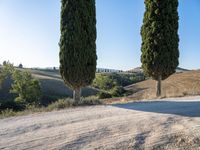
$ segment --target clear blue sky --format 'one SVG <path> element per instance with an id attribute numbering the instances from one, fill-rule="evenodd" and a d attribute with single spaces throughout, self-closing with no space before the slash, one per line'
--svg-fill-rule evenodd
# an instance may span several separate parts
<path id="1" fill-rule="evenodd" d="M 20 63 L 28 67 L 46 67 L 59 66 L 59 59 L 58 57 L 59 49 L 58 45 L 60 32 L 59 26 L 60 18 L 60 0 L 0 0 L 0 64 L 5 60 L 9 60 L 16 65 Z M 101 67 L 125 70 L 140 66 L 140 54 L 141 56 L 140 48 L 141 42 L 140 31 L 144 10 L 144 0 L 96 0 L 97 14 L 97 26 L 98 36 L 97 43 L 98 63 L 98 67 Z M 199 39 L 200 31 L 200 0 L 179 0 L 179 6 L 180 26 L 179 30 L 180 38 L 180 67 L 191 69 L 195 69 L 200 68 L 200 37 Z"/>

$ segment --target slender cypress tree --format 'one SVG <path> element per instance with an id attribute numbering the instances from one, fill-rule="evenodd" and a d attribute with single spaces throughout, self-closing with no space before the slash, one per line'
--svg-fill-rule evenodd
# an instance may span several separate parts
<path id="1" fill-rule="evenodd" d="M 179 52 L 178 47 L 179 43 L 178 28 L 178 19 L 179 21 L 178 12 L 178 0 L 145 0 L 146 11 L 145 12 L 143 21 L 143 25 L 141 29 L 142 43 L 141 49 L 142 53 L 141 60 L 143 69 L 146 74 L 156 80 L 157 80 L 157 96 L 161 96 L 161 80 L 164 80 L 174 73 L 179 63 L 178 59 L 179 57 Z"/>
<path id="2" fill-rule="evenodd" d="M 74 94 L 73 96 L 75 101 L 79 101 L 81 94 L 81 88 L 90 85 L 95 77 L 97 56 L 96 53 L 96 15 L 95 0 L 61 0 L 62 5 L 61 8 L 61 31 L 60 44 L 59 42 L 60 48 L 60 72 L 63 79 L 67 86 L 68 86 L 74 90 Z"/>

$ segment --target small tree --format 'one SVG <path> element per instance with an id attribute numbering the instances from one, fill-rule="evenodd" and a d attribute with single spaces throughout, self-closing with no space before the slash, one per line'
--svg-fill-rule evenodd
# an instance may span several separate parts
<path id="1" fill-rule="evenodd" d="M 14 68 L 13 64 L 9 63 L 10 62 L 5 62 L 3 66 L 0 70 L 0 89 L 4 81 L 8 78 L 10 78 L 14 70 Z"/>
<path id="2" fill-rule="evenodd" d="M 67 85 L 75 91 L 73 96 L 75 101 L 80 101 L 81 92 L 81 88 L 90 85 L 95 77 L 97 56 L 96 55 L 96 15 L 95 0 L 89 0 L 85 1 L 81 0 L 61 0 L 62 5 L 61 16 L 61 26 L 60 49 L 60 72 L 62 77 Z"/>
<path id="3" fill-rule="evenodd" d="M 4 67 L 7 63 L 7 61 L 3 61 L 3 65 Z"/>
<path id="4" fill-rule="evenodd" d="M 18 67 L 20 68 L 23 68 L 23 65 L 21 64 L 20 63 Z"/>
<path id="5" fill-rule="evenodd" d="M 39 81 L 33 78 L 30 72 L 26 71 L 25 72 L 17 70 L 15 70 L 12 75 L 13 82 L 12 87 L 13 88 L 9 91 L 12 93 L 14 93 L 18 95 L 18 97 L 14 100 L 17 102 L 21 102 L 27 104 L 39 104 L 39 100 L 41 95 L 41 89 Z"/>
<path id="6" fill-rule="evenodd" d="M 179 41 L 178 30 L 178 0 L 145 0 L 146 10 L 143 21 L 143 25 L 141 29 L 142 43 L 141 51 L 142 51 L 141 61 L 142 63 L 142 67 L 145 73 L 146 74 L 156 80 L 157 80 L 157 96 L 161 96 L 161 80 L 164 80 L 174 73 L 179 63 L 178 61 L 179 55 L 178 45 Z"/>

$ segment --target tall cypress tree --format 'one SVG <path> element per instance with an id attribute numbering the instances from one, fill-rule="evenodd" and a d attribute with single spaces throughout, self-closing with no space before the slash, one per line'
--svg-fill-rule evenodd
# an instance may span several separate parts
<path id="1" fill-rule="evenodd" d="M 179 43 L 178 28 L 178 0 L 145 0 L 146 11 L 145 11 L 142 28 L 141 27 L 142 45 L 141 49 L 142 53 L 141 60 L 143 69 L 146 74 L 156 80 L 157 80 L 157 96 L 161 96 L 161 80 L 164 80 L 174 73 L 179 63 L 178 59 L 179 57 L 179 52 L 178 47 Z"/>
<path id="2" fill-rule="evenodd" d="M 74 90 L 74 97 L 73 95 L 75 101 L 79 101 L 81 94 L 81 88 L 90 85 L 95 77 L 97 56 L 96 53 L 96 15 L 95 0 L 61 0 L 62 5 L 61 8 L 61 26 L 60 49 L 60 72 L 63 79 L 67 86 L 68 86 Z"/>

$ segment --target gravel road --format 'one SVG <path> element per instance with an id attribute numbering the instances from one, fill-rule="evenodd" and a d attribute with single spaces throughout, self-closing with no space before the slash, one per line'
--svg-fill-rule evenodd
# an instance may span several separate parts
<path id="1" fill-rule="evenodd" d="M 41 113 L 24 116 L 7 118 L 0 120 L 0 149 L 3 150 L 54 150 L 84 150 L 91 149 L 102 150 L 106 149 L 135 150 L 170 150 L 183 149 L 187 150 L 192 149 L 196 150 L 200 149 L 200 98 L 186 99 L 168 99 L 157 101 L 139 102 L 124 104 L 118 104 L 106 106 L 95 106 L 69 109 L 45 113 Z"/>

